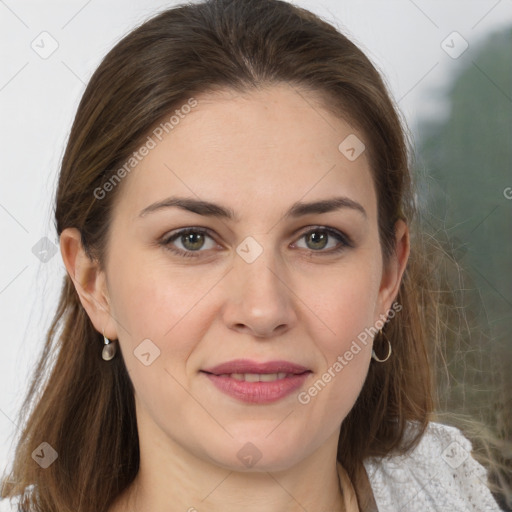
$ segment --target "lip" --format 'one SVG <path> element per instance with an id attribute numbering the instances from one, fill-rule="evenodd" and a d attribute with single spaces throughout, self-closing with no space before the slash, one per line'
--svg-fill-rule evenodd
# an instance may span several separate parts
<path id="1" fill-rule="evenodd" d="M 275 402 L 289 395 L 301 387 L 311 372 L 305 372 L 305 373 L 289 376 L 270 382 L 254 382 L 240 381 L 227 376 L 221 376 L 208 373 L 204 373 L 217 388 L 224 393 L 232 397 L 248 403 L 259 404 L 265 404 Z"/>
<path id="2" fill-rule="evenodd" d="M 301 374 L 310 371 L 308 368 L 298 364 L 283 360 L 278 360 L 259 363 L 258 362 L 246 359 L 238 359 L 226 362 L 210 368 L 203 369 L 201 371 L 216 375 L 239 373 L 252 373 L 256 374 L 275 373 Z"/>
<path id="3" fill-rule="evenodd" d="M 244 359 L 237 359 L 201 371 L 220 391 L 232 397 L 247 403 L 264 404 L 275 402 L 289 395 L 302 386 L 304 382 L 312 372 L 304 366 L 286 361 L 272 361 L 260 363 Z M 237 380 L 225 374 L 252 373 L 256 374 L 275 373 L 288 373 L 286 377 L 269 382 L 250 382 Z"/>

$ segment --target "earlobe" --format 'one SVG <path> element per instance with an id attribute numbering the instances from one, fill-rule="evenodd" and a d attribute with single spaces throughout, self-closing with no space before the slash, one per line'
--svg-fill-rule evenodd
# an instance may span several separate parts
<path id="1" fill-rule="evenodd" d="M 60 248 L 63 261 L 69 275 L 72 280 L 80 300 L 96 330 L 111 339 L 116 339 L 117 335 L 114 322 L 111 316 L 110 307 L 104 272 L 100 270 L 98 262 L 89 258 L 82 245 L 80 231 L 75 228 L 65 228 L 60 235 Z"/>
<path id="2" fill-rule="evenodd" d="M 403 274 L 405 270 L 409 256 L 410 250 L 409 230 L 407 224 L 402 220 L 398 220 L 395 225 L 395 250 L 384 267 L 379 294 L 381 306 L 383 310 L 388 311 L 399 290 Z"/>

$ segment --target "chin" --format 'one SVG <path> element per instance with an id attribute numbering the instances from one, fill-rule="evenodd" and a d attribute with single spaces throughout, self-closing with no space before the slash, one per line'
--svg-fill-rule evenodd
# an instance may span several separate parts
<path id="1" fill-rule="evenodd" d="M 231 471 L 244 472 L 273 472 L 287 470 L 301 460 L 304 446 L 300 443 L 292 443 L 289 437 L 286 441 L 283 438 L 277 437 L 271 441 L 269 437 L 265 438 L 266 434 L 260 434 L 257 436 L 252 436 L 248 435 L 239 437 L 235 440 L 230 440 L 227 446 L 219 446 L 219 450 L 208 454 L 208 457 L 219 466 Z"/>

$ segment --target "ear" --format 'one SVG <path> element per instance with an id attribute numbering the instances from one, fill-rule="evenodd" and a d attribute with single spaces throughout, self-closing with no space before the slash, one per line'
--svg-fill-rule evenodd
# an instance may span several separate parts
<path id="1" fill-rule="evenodd" d="M 398 293 L 403 275 L 408 261 L 410 250 L 410 243 L 408 225 L 402 220 L 398 220 L 395 224 L 395 250 L 390 256 L 388 261 L 384 266 L 380 287 L 376 314 L 382 314 L 386 315 Z"/>
<path id="2" fill-rule="evenodd" d="M 72 280 L 81 302 L 96 330 L 110 339 L 117 339 L 116 323 L 111 315 L 111 311 L 105 273 L 99 269 L 99 262 L 90 259 L 82 246 L 80 231 L 75 228 L 65 228 L 60 235 L 60 248 L 63 261 L 69 275 Z"/>

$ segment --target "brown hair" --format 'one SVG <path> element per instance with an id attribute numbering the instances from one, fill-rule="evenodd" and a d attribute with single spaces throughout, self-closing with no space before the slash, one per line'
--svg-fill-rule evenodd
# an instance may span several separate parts
<path id="1" fill-rule="evenodd" d="M 117 186 L 100 201 L 93 191 L 107 182 L 139 146 L 155 124 L 192 96 L 216 90 L 230 89 L 242 92 L 283 82 L 306 92 L 319 94 L 325 108 L 350 122 L 365 134 L 378 201 L 378 222 L 384 261 L 393 253 L 395 220 L 402 218 L 411 224 L 414 213 L 407 144 L 401 122 L 382 79 L 367 57 L 333 26 L 305 10 L 279 0 L 212 0 L 168 9 L 132 31 L 110 51 L 92 77 L 81 100 L 63 157 L 56 198 L 55 218 L 58 235 L 68 226 L 79 229 L 86 254 L 102 263 L 111 214 L 121 187 Z M 3 496 L 22 495 L 23 511 L 104 512 L 136 476 L 140 460 L 132 384 L 121 356 L 106 364 L 100 357 L 103 338 L 95 329 L 81 304 L 69 275 L 65 276 L 59 304 L 20 414 L 25 420 L 9 479 L 4 481 Z M 429 362 L 430 340 L 437 340 L 434 300 L 428 292 L 430 275 L 419 251 L 413 248 L 396 301 L 403 307 L 395 319 L 384 328 L 393 348 L 393 356 L 386 364 L 372 364 L 360 395 L 341 427 L 338 458 L 353 480 L 366 457 L 385 455 L 396 449 L 405 452 L 419 440 L 433 412 L 433 393 Z M 36 465 L 30 455 L 44 440 L 58 452 L 58 460 L 45 470 Z M 404 431 L 411 420 L 418 426 L 416 434 L 404 445 Z"/>

